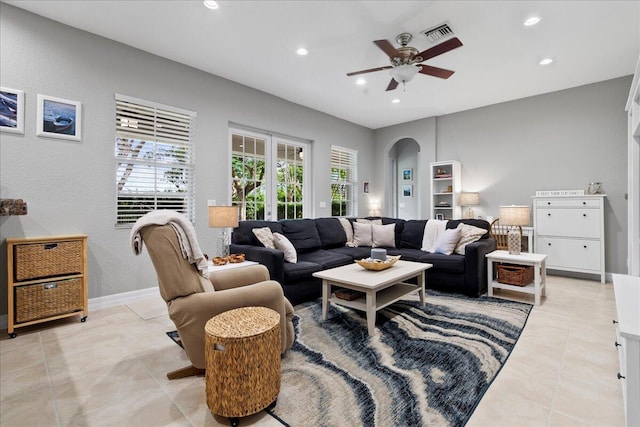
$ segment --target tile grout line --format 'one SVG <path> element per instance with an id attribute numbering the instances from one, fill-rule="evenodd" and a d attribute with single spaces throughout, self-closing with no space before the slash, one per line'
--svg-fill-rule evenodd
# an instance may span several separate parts
<path id="1" fill-rule="evenodd" d="M 38 332 L 38 339 L 44 360 L 44 364 L 46 372 L 54 411 L 56 419 L 57 426 L 61 427 L 61 422 L 59 413 L 58 408 L 58 403 L 54 389 L 48 364 L 48 360 L 46 352 L 44 348 L 44 344 L 43 344 L 41 332 Z"/>

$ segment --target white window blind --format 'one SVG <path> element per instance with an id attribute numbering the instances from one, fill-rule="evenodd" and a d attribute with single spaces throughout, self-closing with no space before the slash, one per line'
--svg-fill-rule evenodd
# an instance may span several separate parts
<path id="1" fill-rule="evenodd" d="M 196 113 L 147 101 L 116 94 L 116 139 L 115 143 L 117 202 L 117 226 L 131 225 L 147 212 L 158 209 L 169 209 L 184 213 L 193 223 L 195 206 L 194 181 L 195 158 L 194 154 L 194 132 Z"/>
<path id="2" fill-rule="evenodd" d="M 331 183 L 332 205 L 332 216 L 357 216 L 358 212 L 357 205 L 358 184 L 357 171 L 357 151 L 346 148 L 335 146 L 331 146 Z"/>

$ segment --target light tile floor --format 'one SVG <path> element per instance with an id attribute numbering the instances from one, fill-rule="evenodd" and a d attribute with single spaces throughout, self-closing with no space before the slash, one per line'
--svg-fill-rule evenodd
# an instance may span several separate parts
<path id="1" fill-rule="evenodd" d="M 165 373 L 189 364 L 184 352 L 167 337 L 164 332 L 175 329 L 167 315 L 159 312 L 157 297 L 148 301 L 100 310 L 90 313 L 86 324 L 72 318 L 19 329 L 17 339 L 8 339 L 4 332 L 0 340 L 0 425 L 4 427 L 17 426 L 206 426 L 229 425 L 228 420 L 211 414 L 206 405 L 204 376 L 168 381 Z M 534 306 L 526 327 L 511 356 L 484 397 L 467 425 L 471 427 L 484 426 L 624 426 L 622 395 L 617 373 L 618 359 L 612 322 L 615 307 L 612 284 L 549 275 L 547 296 L 540 306 Z M 280 426 L 278 422 L 264 412 L 241 420 L 241 425 Z M 498 290 L 497 296 L 532 302 L 532 296 Z"/>

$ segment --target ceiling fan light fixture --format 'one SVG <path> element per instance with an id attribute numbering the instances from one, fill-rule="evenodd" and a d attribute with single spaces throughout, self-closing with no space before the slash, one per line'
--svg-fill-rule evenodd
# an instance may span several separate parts
<path id="1" fill-rule="evenodd" d="M 218 9 L 219 6 L 217 2 L 212 0 L 204 0 L 203 3 L 206 7 L 213 10 Z"/>
<path id="2" fill-rule="evenodd" d="M 366 80 L 364 78 L 360 78 L 356 80 L 356 84 L 361 86 L 366 84 Z"/>
<path id="3" fill-rule="evenodd" d="M 403 64 L 395 67 L 390 71 L 391 76 L 395 81 L 399 83 L 403 83 L 410 82 L 420 70 L 420 68 L 414 65 L 407 64 Z"/>
<path id="4" fill-rule="evenodd" d="M 543 65 L 542 66 L 551 64 L 553 61 L 553 59 L 551 58 L 543 58 L 539 63 L 539 65 Z"/>
<path id="5" fill-rule="evenodd" d="M 529 27 L 537 24 L 540 22 L 540 18 L 536 16 L 532 16 L 524 21 L 524 26 L 525 26 Z"/>
<path id="6" fill-rule="evenodd" d="M 297 49 L 296 53 L 301 56 L 306 56 L 308 54 L 308 50 L 304 48 L 301 48 Z"/>

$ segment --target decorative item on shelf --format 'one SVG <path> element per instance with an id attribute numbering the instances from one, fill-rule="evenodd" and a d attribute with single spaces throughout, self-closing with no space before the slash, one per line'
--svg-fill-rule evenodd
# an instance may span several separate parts
<path id="1" fill-rule="evenodd" d="M 446 191 L 444 192 L 448 193 L 452 193 L 453 191 L 452 185 L 448 185 Z"/>
<path id="2" fill-rule="evenodd" d="M 399 260 L 401 256 L 397 255 L 398 256 L 387 256 L 385 261 L 377 259 L 370 259 L 372 258 L 357 260 L 355 261 L 357 264 L 368 270 L 379 271 L 389 268 L 395 264 Z"/>
<path id="3" fill-rule="evenodd" d="M 214 228 L 223 228 L 218 239 L 218 246 L 217 251 L 220 257 L 227 257 L 229 254 L 229 235 L 227 229 L 230 228 L 238 227 L 239 223 L 238 216 L 239 212 L 237 206 L 208 206 L 208 226 Z"/>
<path id="4" fill-rule="evenodd" d="M 588 195 L 600 194 L 601 190 L 601 185 L 603 185 L 599 182 L 592 182 L 588 184 L 587 190 L 586 190 Z"/>
<path id="5" fill-rule="evenodd" d="M 449 202 L 445 201 L 440 201 L 437 206 L 440 207 L 446 208 L 451 207 L 451 204 Z"/>
<path id="6" fill-rule="evenodd" d="M 459 204 L 462 206 L 468 206 L 464 213 L 463 218 L 468 219 L 474 218 L 474 212 L 471 206 L 475 206 L 479 204 L 479 193 L 475 192 L 469 192 L 465 193 L 461 193 L 459 199 Z"/>
<path id="7" fill-rule="evenodd" d="M 510 254 L 519 255 L 521 246 L 522 234 L 522 226 L 528 226 L 530 223 L 530 206 L 520 206 L 512 205 L 510 206 L 499 206 L 499 216 L 501 224 L 508 226 L 508 250 Z"/>
<path id="8" fill-rule="evenodd" d="M 228 261 L 228 258 L 226 257 L 214 257 L 212 260 L 213 265 L 218 266 L 226 265 Z"/>
<path id="9" fill-rule="evenodd" d="M 237 254 L 231 254 L 227 257 L 229 262 L 232 263 L 241 263 L 245 261 L 245 254 L 241 253 Z"/>

